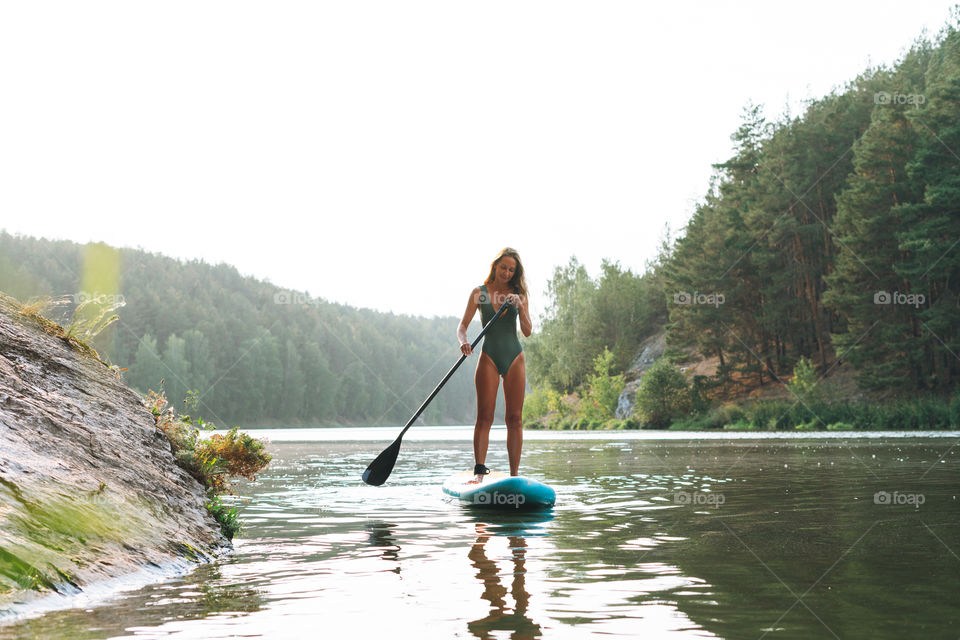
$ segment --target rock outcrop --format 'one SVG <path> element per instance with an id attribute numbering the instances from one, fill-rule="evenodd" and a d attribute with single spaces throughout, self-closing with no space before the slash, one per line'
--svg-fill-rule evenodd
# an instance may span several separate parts
<path id="1" fill-rule="evenodd" d="M 643 374 L 651 367 L 654 362 L 662 356 L 666 348 L 666 331 L 661 331 L 645 340 L 640 346 L 638 355 L 634 359 L 625 374 L 626 384 L 618 399 L 618 403 L 615 413 L 616 418 L 625 419 L 632 415 L 634 407 L 634 398 Z"/>
<path id="2" fill-rule="evenodd" d="M 23 602 L 45 593 L 73 594 L 98 581 L 152 568 L 186 567 L 192 563 L 210 560 L 231 547 L 204 506 L 204 493 L 200 483 L 176 465 L 166 436 L 156 428 L 154 418 L 120 376 L 97 358 L 76 348 L 42 320 L 26 314 L 13 299 L 0 294 L 0 622 L 14 601 Z"/>

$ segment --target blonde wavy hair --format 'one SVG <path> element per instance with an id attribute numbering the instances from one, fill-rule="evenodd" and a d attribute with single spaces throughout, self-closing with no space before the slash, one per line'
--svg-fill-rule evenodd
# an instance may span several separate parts
<path id="1" fill-rule="evenodd" d="M 524 273 L 524 269 L 518 253 L 514 248 L 506 247 L 500 251 L 494 260 L 491 264 L 489 274 L 485 282 L 486 286 L 494 283 L 496 270 L 499 263 L 503 258 L 508 256 L 514 259 L 516 263 L 516 269 L 513 276 L 509 282 L 515 293 L 526 297 L 527 289 Z"/>

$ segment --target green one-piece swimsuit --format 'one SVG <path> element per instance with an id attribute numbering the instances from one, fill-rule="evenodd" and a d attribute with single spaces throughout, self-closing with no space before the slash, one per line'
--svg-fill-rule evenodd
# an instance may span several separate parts
<path id="1" fill-rule="evenodd" d="M 516 358 L 522 351 L 522 347 L 517 336 L 516 322 L 518 317 L 518 310 L 516 306 L 511 305 L 504 313 L 488 330 L 484 337 L 481 351 L 490 357 L 501 376 L 505 376 Z M 495 316 L 496 310 L 491 303 L 490 296 L 485 285 L 481 285 L 480 305 L 481 319 L 484 326 Z"/>

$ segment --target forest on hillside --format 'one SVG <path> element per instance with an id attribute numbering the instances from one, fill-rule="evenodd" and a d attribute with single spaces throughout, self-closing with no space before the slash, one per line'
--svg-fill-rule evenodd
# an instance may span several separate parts
<path id="1" fill-rule="evenodd" d="M 188 391 L 196 391 L 199 415 L 222 426 L 365 424 L 404 424 L 459 355 L 455 331 L 460 318 L 429 318 L 402 316 L 334 304 L 239 274 L 234 267 L 194 261 L 184 262 L 139 250 L 21 237 L 0 232 L 0 290 L 24 302 L 44 296 L 67 303 L 48 314 L 66 326 L 78 304 L 95 296 L 104 296 L 104 304 L 124 303 L 115 310 L 120 319 L 97 336 L 92 344 L 106 360 L 120 368 L 131 386 L 143 392 L 163 389 L 171 403 L 180 410 Z M 455 376 L 424 413 L 424 422 L 435 424 L 460 424 L 474 421 L 475 396 L 470 375 Z"/>
<path id="2" fill-rule="evenodd" d="M 657 259 L 640 275 L 609 261 L 595 279 L 574 259 L 554 272 L 550 285 L 551 304 L 530 349 L 529 369 L 536 392 L 589 394 L 604 350 L 610 350 L 609 375 L 623 374 L 644 338 L 665 327 L 669 346 L 690 348 L 720 363 L 715 377 L 706 383 L 714 388 L 733 382 L 757 386 L 790 379 L 803 358 L 813 362 L 820 379 L 845 365 L 856 371 L 860 389 L 877 397 L 950 394 L 960 379 L 960 35 L 957 15 L 935 40 L 919 39 L 892 68 L 872 68 L 831 94 L 808 103 L 802 114 L 769 120 L 760 106 L 746 106 L 740 127 L 733 134 L 734 154 L 716 167 L 713 182 L 678 239 L 666 238 Z"/>
<path id="3" fill-rule="evenodd" d="M 689 348 L 720 363 L 711 380 L 696 380 L 686 411 L 704 410 L 717 390 L 734 385 L 759 387 L 792 379 L 798 368 L 821 379 L 844 367 L 856 371 L 859 388 L 877 398 L 951 395 L 960 379 L 960 37 L 960 14 L 934 39 L 918 39 L 895 65 L 869 69 L 829 95 L 809 102 L 801 114 L 769 119 L 760 106 L 746 106 L 741 125 L 732 135 L 734 155 L 716 166 L 713 182 L 678 238 L 665 237 L 658 256 L 639 275 L 609 260 L 595 279 L 575 258 L 556 269 L 549 283 L 549 306 L 526 346 L 533 416 L 555 408 L 562 394 L 580 395 L 592 420 L 612 418 L 625 373 L 644 339 L 664 330 L 674 354 Z M 455 318 L 412 318 L 341 306 L 242 276 L 232 266 L 178 261 L 140 251 L 0 235 L 0 289 L 18 298 L 103 293 L 123 297 L 120 321 L 98 337 L 95 345 L 139 390 L 157 389 L 162 377 L 168 397 L 175 402 L 197 389 L 201 413 L 211 419 L 238 424 L 376 424 L 404 422 L 456 358 Z M 428 423 L 472 423 L 475 399 L 470 375 L 456 375 L 424 414 Z M 89 274 L 120 274 L 98 280 Z"/>

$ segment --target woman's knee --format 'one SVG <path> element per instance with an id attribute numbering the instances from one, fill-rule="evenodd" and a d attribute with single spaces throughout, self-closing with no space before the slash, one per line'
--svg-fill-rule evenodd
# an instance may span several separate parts
<path id="1" fill-rule="evenodd" d="M 522 429 L 522 411 L 510 411 L 505 414 L 505 422 L 507 429 Z"/>
<path id="2" fill-rule="evenodd" d="M 481 409 L 477 413 L 476 427 L 480 429 L 485 429 L 489 430 L 491 427 L 494 419 L 494 415 L 492 411 L 489 412 Z"/>

